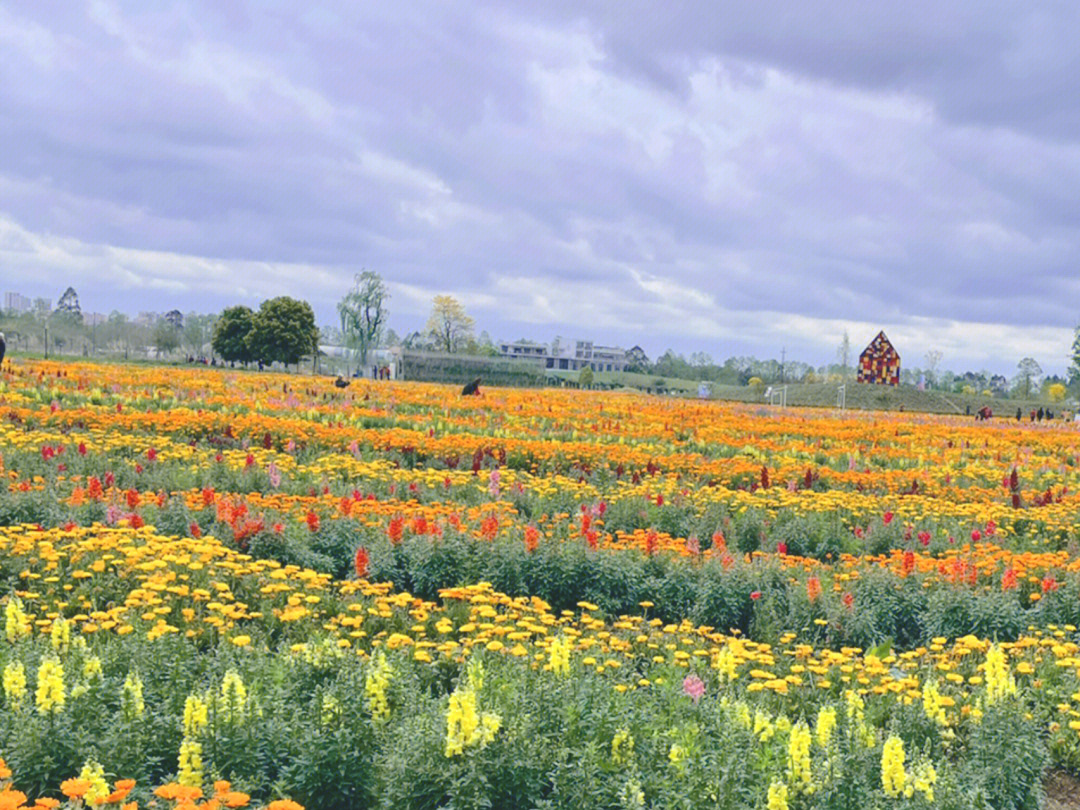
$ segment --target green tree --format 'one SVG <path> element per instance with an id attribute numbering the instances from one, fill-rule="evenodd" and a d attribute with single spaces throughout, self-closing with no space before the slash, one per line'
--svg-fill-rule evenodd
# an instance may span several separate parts
<path id="1" fill-rule="evenodd" d="M 306 301 L 300 301 L 287 296 L 282 296 L 262 302 L 258 312 L 254 315 L 252 328 L 246 341 L 253 358 L 264 363 L 280 362 L 285 365 L 298 365 L 302 358 L 317 351 L 318 333 L 312 308 Z"/>
<path id="2" fill-rule="evenodd" d="M 456 352 L 473 338 L 474 320 L 466 314 L 461 304 L 451 295 L 437 295 L 433 301 L 433 309 L 426 326 L 426 331 L 434 341 L 437 348 L 450 353 Z"/>
<path id="3" fill-rule="evenodd" d="M 181 339 L 181 331 L 173 322 L 162 318 L 156 325 L 154 331 L 153 340 L 159 356 L 163 355 L 167 356 L 177 349 L 180 345 Z"/>
<path id="4" fill-rule="evenodd" d="M 215 325 L 211 344 L 214 352 L 228 362 L 240 362 L 246 365 L 254 359 L 248 341 L 253 328 L 255 316 L 251 309 L 242 305 L 224 309 Z"/>
<path id="5" fill-rule="evenodd" d="M 211 314 L 200 314 L 192 312 L 184 316 L 182 334 L 182 343 L 186 350 L 196 357 L 202 354 L 205 346 L 212 337 L 216 316 Z"/>
<path id="6" fill-rule="evenodd" d="M 578 380 L 579 386 L 584 389 L 591 387 L 594 381 L 594 376 L 593 369 L 589 366 L 584 366 L 579 370 Z"/>
<path id="7" fill-rule="evenodd" d="M 1080 387 L 1080 325 L 1078 325 L 1074 331 L 1074 339 L 1072 344 L 1070 358 L 1071 362 L 1067 371 L 1068 383 L 1075 388 Z"/>
<path id="8" fill-rule="evenodd" d="M 1017 373 L 1014 384 L 1016 389 L 1025 398 L 1029 398 L 1033 386 L 1038 387 L 1040 379 L 1043 373 L 1041 368 L 1037 362 L 1033 358 L 1025 357 L 1018 364 L 1017 369 Z"/>
<path id="9" fill-rule="evenodd" d="M 390 297 L 385 284 L 380 276 L 372 271 L 364 271 L 355 276 L 353 288 L 339 301 L 337 308 L 341 322 L 342 334 L 346 348 L 358 350 L 361 368 L 366 368 L 368 353 L 371 347 L 378 345 L 387 317 L 385 302 Z"/>

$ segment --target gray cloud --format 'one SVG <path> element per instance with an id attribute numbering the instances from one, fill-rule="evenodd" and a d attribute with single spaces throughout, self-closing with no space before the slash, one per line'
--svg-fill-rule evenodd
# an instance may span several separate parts
<path id="1" fill-rule="evenodd" d="M 221 307 L 236 298 L 283 292 L 307 296 L 328 321 L 336 297 L 359 267 L 377 268 L 395 285 L 394 324 L 415 328 L 432 293 L 449 290 L 469 302 L 480 323 L 495 334 L 549 337 L 556 332 L 726 355 L 791 345 L 817 363 L 828 358 L 845 324 L 892 324 L 915 347 L 935 336 L 956 359 L 1004 367 L 1061 337 L 1058 355 L 1039 358 L 1047 368 L 1060 367 L 1080 301 L 1075 269 L 1080 259 L 1080 77 L 1075 46 L 1080 14 L 1070 6 L 957 3 L 882 8 L 863 3 L 654 3 L 380 4 L 125 3 L 97 0 L 83 4 L 0 4 L 0 258 L 6 287 L 42 294 L 74 272 L 89 307 Z M 1016 345 L 1011 352 L 985 337 L 993 323 Z"/>

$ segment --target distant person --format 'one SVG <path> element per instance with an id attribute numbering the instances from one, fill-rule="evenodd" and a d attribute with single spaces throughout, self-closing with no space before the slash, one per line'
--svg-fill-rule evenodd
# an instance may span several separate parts
<path id="1" fill-rule="evenodd" d="M 465 385 L 461 392 L 461 396 L 476 396 L 480 395 L 480 391 L 479 386 L 482 378 L 478 377 Z"/>
<path id="2" fill-rule="evenodd" d="M 970 405 L 971 404 L 966 404 L 965 407 L 965 415 L 969 415 L 971 414 Z"/>
<path id="3" fill-rule="evenodd" d="M 1034 422 L 1036 417 L 1036 412 L 1033 408 L 1029 414 L 1031 423 L 1032 422 Z"/>
<path id="4" fill-rule="evenodd" d="M 4 358 L 6 353 L 6 343 L 4 334 L 0 331 L 0 364 L 2 364 Z"/>
<path id="5" fill-rule="evenodd" d="M 336 388 L 342 389 L 346 388 L 351 384 L 340 375 L 339 374 L 333 383 Z"/>
<path id="6" fill-rule="evenodd" d="M 1022 409 L 1018 406 L 1016 413 L 1016 421 L 1019 421 L 1018 422 L 1022 420 Z"/>
<path id="7" fill-rule="evenodd" d="M 1044 418 L 1044 409 L 1040 406 L 1036 413 L 1037 417 L 1037 421 L 1042 422 Z"/>

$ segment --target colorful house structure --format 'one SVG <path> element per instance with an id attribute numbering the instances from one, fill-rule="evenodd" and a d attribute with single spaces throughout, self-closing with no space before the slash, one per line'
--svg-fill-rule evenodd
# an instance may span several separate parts
<path id="1" fill-rule="evenodd" d="M 857 382 L 888 385 L 899 385 L 900 356 L 882 330 L 870 343 L 860 355 L 857 376 Z"/>

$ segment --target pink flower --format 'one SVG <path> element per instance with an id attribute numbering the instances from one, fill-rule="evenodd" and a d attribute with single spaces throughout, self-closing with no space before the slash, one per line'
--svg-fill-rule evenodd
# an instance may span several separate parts
<path id="1" fill-rule="evenodd" d="M 883 525 L 889 525 L 893 519 L 894 515 L 891 511 L 886 511 L 883 515 Z"/>
<path id="2" fill-rule="evenodd" d="M 705 692 L 705 683 L 695 674 L 691 674 L 684 678 L 683 685 L 683 692 L 692 699 L 693 703 L 696 705 Z"/>

